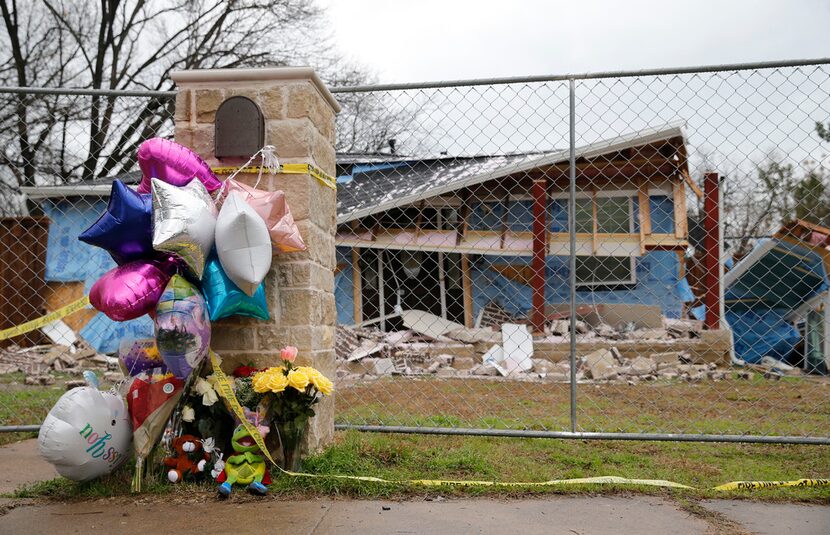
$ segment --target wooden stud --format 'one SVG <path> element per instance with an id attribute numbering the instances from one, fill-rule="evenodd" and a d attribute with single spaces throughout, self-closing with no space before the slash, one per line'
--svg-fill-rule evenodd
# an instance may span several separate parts
<path id="1" fill-rule="evenodd" d="M 592 252 L 595 256 L 598 251 L 598 235 L 599 231 L 598 224 L 598 212 L 597 189 L 592 186 L 591 191 L 592 213 Z"/>
<path id="2" fill-rule="evenodd" d="M 640 234 L 641 255 L 646 252 L 645 242 L 646 236 L 652 234 L 650 207 L 650 199 L 648 191 L 648 184 L 643 181 L 639 181 L 638 190 L 638 215 Z"/>
<path id="3" fill-rule="evenodd" d="M 356 248 L 352 248 L 351 253 L 352 262 L 353 288 L 353 312 L 355 325 L 363 322 L 362 311 L 362 283 L 360 261 L 360 249 Z"/>
<path id="4" fill-rule="evenodd" d="M 464 323 L 467 328 L 473 328 L 473 309 L 472 286 L 472 281 L 469 258 L 467 254 L 462 254 L 461 257 L 462 281 L 463 291 L 464 313 Z"/>
<path id="5" fill-rule="evenodd" d="M 510 203 L 509 199 L 509 195 L 505 195 L 505 196 L 502 202 L 503 210 L 500 223 L 500 248 L 503 249 L 505 245 L 507 231 L 508 229 L 509 209 Z"/>
<path id="6" fill-rule="evenodd" d="M 681 173 L 686 183 L 695 194 L 699 200 L 703 200 L 703 192 L 700 188 L 694 181 L 686 168 L 682 168 Z"/>
<path id="7" fill-rule="evenodd" d="M 462 241 L 466 238 L 468 229 L 470 210 L 470 202 L 471 198 L 470 191 L 466 190 L 462 198 L 461 215 L 460 213 L 461 221 L 461 231 L 456 233 L 456 245 L 460 245 Z"/>
<path id="8" fill-rule="evenodd" d="M 679 263 L 679 267 L 678 280 L 682 279 L 686 275 L 685 255 L 685 251 L 681 250 L 677 250 L 676 253 L 678 257 Z"/>
<path id="9" fill-rule="evenodd" d="M 418 206 L 418 215 L 416 219 L 416 223 L 415 234 L 416 238 L 420 236 L 422 228 L 424 215 L 425 203 L 424 201 L 421 201 Z"/>
<path id="10" fill-rule="evenodd" d="M 687 212 L 686 201 L 685 182 L 681 181 L 676 181 L 674 184 L 674 209 L 675 231 L 675 237 L 680 238 L 685 238 L 687 235 Z"/>

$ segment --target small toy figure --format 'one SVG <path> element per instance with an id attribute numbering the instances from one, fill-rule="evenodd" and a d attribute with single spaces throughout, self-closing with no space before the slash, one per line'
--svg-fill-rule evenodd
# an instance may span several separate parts
<path id="1" fill-rule="evenodd" d="M 186 474 L 196 475 L 204 471 L 207 463 L 210 459 L 210 455 L 203 450 L 201 440 L 197 437 L 193 435 L 181 435 L 173 441 L 173 446 L 176 452 L 176 456 L 167 458 L 163 461 L 165 465 L 171 468 L 168 472 L 168 480 L 173 483 L 180 482 Z"/>
<path id="2" fill-rule="evenodd" d="M 231 493 L 233 484 L 247 485 L 248 492 L 261 496 L 266 494 L 268 490 L 266 485 L 271 483 L 270 475 L 264 458 L 261 454 L 260 450 L 253 438 L 242 424 L 236 428 L 232 437 L 232 446 L 235 453 L 226 459 L 224 469 L 217 479 L 219 483 L 218 491 L 220 498 L 227 498 Z M 259 432 L 263 435 L 267 433 L 267 427 L 258 427 Z"/>

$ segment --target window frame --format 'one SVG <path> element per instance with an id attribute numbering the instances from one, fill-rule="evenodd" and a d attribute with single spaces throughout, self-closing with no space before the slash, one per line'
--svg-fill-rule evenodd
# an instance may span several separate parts
<path id="1" fill-rule="evenodd" d="M 627 280 L 610 280 L 581 282 L 577 279 L 575 283 L 577 288 L 581 287 L 585 288 L 606 287 L 611 288 L 624 286 L 627 287 L 633 286 L 637 284 L 636 267 L 636 257 L 633 256 L 619 257 L 594 255 L 581 257 L 579 256 L 575 257 L 578 262 L 579 258 L 624 258 L 628 259 L 630 267 L 630 278 Z"/>

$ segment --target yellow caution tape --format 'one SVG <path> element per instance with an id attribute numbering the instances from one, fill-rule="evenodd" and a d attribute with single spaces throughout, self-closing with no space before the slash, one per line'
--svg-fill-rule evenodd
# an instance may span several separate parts
<path id="1" fill-rule="evenodd" d="M 0 340 L 4 340 L 30 332 L 70 315 L 86 307 L 89 305 L 89 297 L 85 296 L 73 302 L 44 316 L 4 330 L 0 330 Z"/>
<path id="2" fill-rule="evenodd" d="M 211 350 L 210 356 L 214 374 L 216 378 L 215 387 L 218 393 L 245 427 L 269 461 L 281 472 L 289 476 L 319 479 L 336 479 L 400 485 L 415 485 L 432 487 L 441 486 L 471 487 L 476 486 L 505 487 L 542 487 L 593 484 L 606 484 L 637 485 L 670 488 L 700 490 L 694 487 L 666 480 L 621 478 L 616 476 L 607 476 L 553 480 L 538 482 L 506 482 L 479 480 L 436 480 L 428 479 L 406 480 L 391 480 L 369 476 L 353 476 L 349 475 L 300 473 L 285 470 L 274 461 L 258 431 L 245 417 L 243 408 L 236 398 L 233 387 L 225 373 L 221 370 L 218 356 Z M 783 487 L 830 486 L 830 479 L 800 479 L 792 481 L 737 481 L 723 484 L 711 489 L 721 491 L 744 490 Z"/>
<path id="3" fill-rule="evenodd" d="M 336 191 L 336 179 L 315 166 L 310 164 L 282 164 L 278 173 L 285 174 L 307 174 L 315 178 L 325 186 L 330 188 Z M 238 167 L 228 166 L 226 167 L 214 167 L 210 169 L 217 174 L 228 175 L 237 172 L 252 174 L 257 174 L 261 172 L 268 172 L 268 168 L 261 166 L 254 166 Z"/>
<path id="4" fill-rule="evenodd" d="M 215 388 L 220 397 L 224 399 L 228 408 L 233 412 L 268 460 L 275 466 L 281 470 L 283 470 L 272 458 L 258 430 L 249 422 L 244 413 L 243 408 L 236 397 L 231 383 L 226 375 L 221 369 L 218 356 L 210 349 L 210 356 L 213 373 L 216 379 Z"/>
<path id="5" fill-rule="evenodd" d="M 830 486 L 830 479 L 800 479 L 789 481 L 735 481 L 716 486 L 712 490 L 724 491 L 743 490 L 749 490 L 782 487 L 809 487 Z"/>

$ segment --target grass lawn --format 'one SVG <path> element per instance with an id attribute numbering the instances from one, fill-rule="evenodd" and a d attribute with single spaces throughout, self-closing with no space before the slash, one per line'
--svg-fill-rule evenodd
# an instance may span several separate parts
<path id="1" fill-rule="evenodd" d="M 768 380 L 755 373 L 752 379 L 693 383 L 663 380 L 636 384 L 577 384 L 577 423 L 579 432 L 605 432 L 689 433 L 818 436 L 830 437 L 830 378 L 813 379 L 791 378 Z M 570 430 L 570 401 L 569 384 L 425 378 L 419 379 L 388 377 L 338 389 L 336 423 L 351 424 L 548 430 L 559 431 Z"/>
<path id="2" fill-rule="evenodd" d="M 477 480 L 512 482 L 534 482 L 558 479 L 613 475 L 630 478 L 665 479 L 696 487 L 703 490 L 671 490 L 642 486 L 585 485 L 545 487 L 463 487 L 441 486 L 437 487 L 352 481 L 343 479 L 276 477 L 270 491 L 277 496 L 343 495 L 355 497 L 478 496 L 525 496 L 555 493 L 612 493 L 627 491 L 694 498 L 717 497 L 744 497 L 758 499 L 830 502 L 830 487 L 771 489 L 749 491 L 719 492 L 704 489 L 733 480 L 780 480 L 827 477 L 830 465 L 830 447 L 814 446 L 625 442 L 380 434 L 337 432 L 334 444 L 318 455 L 306 458 L 303 470 L 310 473 L 372 476 L 390 480 L 428 479 Z M 60 478 L 18 491 L 17 497 L 46 497 L 56 499 L 74 499 L 128 494 L 132 471 L 128 466 L 107 478 L 85 484 L 76 484 Z M 215 490 L 211 484 L 174 486 L 163 483 L 161 474 L 150 474 L 145 481 L 145 491 L 149 498 L 160 494 L 163 500 L 169 494 L 196 499 L 209 499 Z"/>
<path id="3" fill-rule="evenodd" d="M 334 444 L 318 455 L 307 458 L 303 468 L 310 473 L 372 476 L 390 480 L 435 479 L 528 482 L 600 476 L 668 480 L 695 487 L 701 490 L 669 490 L 645 486 L 459 487 L 359 482 L 342 479 L 276 477 L 271 491 L 275 496 L 342 495 L 365 497 L 402 497 L 432 495 L 519 496 L 553 493 L 617 492 L 628 491 L 688 497 L 742 497 L 830 502 L 830 487 L 773 489 L 719 493 L 705 489 L 734 480 L 783 480 L 830 477 L 830 446 L 770 445 L 566 440 L 357 433 L 349 431 L 336 433 Z M 750 380 L 700 383 L 669 382 L 628 385 L 578 385 L 578 424 L 582 431 L 619 431 L 780 434 L 830 437 L 830 388 L 822 383 L 793 380 L 768 381 L 758 376 Z M 569 393 L 567 384 L 445 380 L 389 379 L 338 388 L 337 423 L 568 430 Z M 17 386 L 0 383 L 0 414 L 3 422 L 32 423 L 36 412 L 41 419 L 63 391 L 63 386 L 37 388 Z M 46 497 L 65 499 L 129 494 L 132 467 L 128 466 L 109 477 L 82 486 L 59 478 L 18 492 L 17 497 Z M 213 499 L 213 484 L 168 486 L 160 472 L 146 477 L 144 489 L 148 499 L 160 494 L 160 499 Z"/>
<path id="4" fill-rule="evenodd" d="M 21 372 L 0 375 L 0 425 L 29 425 L 41 423 L 60 396 L 66 391 L 63 383 L 71 376 L 64 374 L 56 375 L 56 384 L 48 386 L 29 386 L 24 384 L 25 374 Z M 1 445 L 36 436 L 31 433 L 0 433 L 0 445 Z"/>

